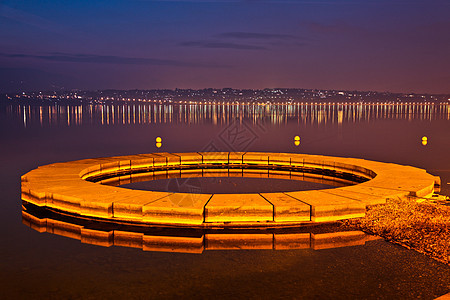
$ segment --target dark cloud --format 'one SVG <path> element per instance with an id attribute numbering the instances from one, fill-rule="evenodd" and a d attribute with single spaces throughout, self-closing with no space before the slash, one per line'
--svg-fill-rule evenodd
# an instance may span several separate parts
<path id="1" fill-rule="evenodd" d="M 87 54 L 78 54 L 56 53 L 51 53 L 47 55 L 19 54 L 0 54 L 0 56 L 11 58 L 28 58 L 51 61 L 58 62 L 90 63 L 111 64 L 145 65 L 175 66 L 185 67 L 224 67 L 222 66 L 213 64 L 195 63 L 171 60 L 148 58 L 140 58 L 116 56 L 95 55 Z"/>
<path id="2" fill-rule="evenodd" d="M 230 43 L 226 42 L 206 41 L 189 41 L 187 42 L 183 42 L 179 44 L 182 46 L 194 47 L 205 48 L 218 48 L 227 49 L 248 50 L 264 50 L 268 49 L 262 46 L 244 44 Z"/>
<path id="3" fill-rule="evenodd" d="M 245 32 L 227 32 L 216 35 L 216 36 L 220 38 L 244 39 L 266 40 L 293 40 L 298 39 L 296 36 L 284 34 L 271 34 L 265 33 Z"/>

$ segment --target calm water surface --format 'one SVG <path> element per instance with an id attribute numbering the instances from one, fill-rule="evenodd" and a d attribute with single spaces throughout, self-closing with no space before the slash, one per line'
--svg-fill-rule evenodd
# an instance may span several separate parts
<path id="1" fill-rule="evenodd" d="M 200 298 L 294 298 L 317 299 L 379 298 L 392 299 L 422 298 L 431 299 L 450 291 L 450 268 L 412 251 L 378 240 L 371 240 L 362 245 L 324 249 L 258 250 L 210 250 L 201 254 L 158 252 L 121 247 L 103 247 L 82 243 L 78 240 L 36 231 L 22 224 L 19 176 L 40 165 L 86 158 L 156 152 L 239 151 L 290 152 L 355 157 L 421 167 L 442 178 L 442 194 L 450 194 L 450 108 L 448 104 L 426 105 L 244 105 L 143 105 L 68 106 L 7 106 L 1 108 L 0 123 L 1 201 L 0 218 L 2 235 L 0 280 L 3 298 L 116 298 L 120 297 L 157 298 L 195 297 Z M 258 184 L 269 190 L 294 188 L 293 183 L 286 182 L 250 180 L 242 189 L 258 189 Z M 195 188 L 233 189 L 238 183 L 224 179 L 223 183 L 194 183 Z M 183 183 L 160 182 L 159 188 L 183 189 Z M 162 146 L 157 148 L 155 142 L 157 135 L 163 138 Z M 298 147 L 293 142 L 297 134 L 301 139 Z M 428 136 L 428 144 L 422 145 L 422 136 Z"/>

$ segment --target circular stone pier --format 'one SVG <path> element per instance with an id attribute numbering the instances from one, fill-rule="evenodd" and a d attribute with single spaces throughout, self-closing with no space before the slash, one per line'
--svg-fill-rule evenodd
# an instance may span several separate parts
<path id="1" fill-rule="evenodd" d="M 440 188 L 440 178 L 429 174 L 425 170 L 409 166 L 371 161 L 362 159 L 286 153 L 234 152 L 201 152 L 197 153 L 157 153 L 81 160 L 42 166 L 23 175 L 21 179 L 22 200 L 29 203 L 76 216 L 143 225 L 154 225 L 210 228 L 233 227 L 282 227 L 308 223 L 333 221 L 364 216 L 367 205 L 381 204 L 392 198 L 427 197 Z M 230 194 L 176 193 L 168 192 L 134 190 L 113 186 L 146 180 L 198 177 L 225 177 L 243 177 L 274 178 L 303 180 L 340 186 L 332 189 L 270 193 Z"/>

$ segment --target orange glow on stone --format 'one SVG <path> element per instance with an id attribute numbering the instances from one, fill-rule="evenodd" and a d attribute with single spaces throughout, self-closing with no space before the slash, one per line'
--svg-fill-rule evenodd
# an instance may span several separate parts
<path id="1" fill-rule="evenodd" d="M 95 159 L 91 159 L 47 165 L 31 171 L 21 177 L 21 198 L 26 202 L 88 217 L 138 222 L 144 224 L 162 224 L 200 226 L 247 226 L 251 225 L 268 226 L 305 222 L 324 222 L 364 216 L 366 205 L 383 204 L 389 197 L 425 197 L 432 194 L 440 184 L 440 179 L 427 173 L 422 169 L 359 159 L 288 153 L 238 152 L 203 152 L 199 153 L 154 153 Z M 216 177 L 220 175 L 246 177 L 261 177 L 261 170 L 266 176 L 278 176 L 323 183 L 334 180 L 340 183 L 345 180 L 354 185 L 335 189 L 331 192 L 324 190 L 287 192 L 283 194 L 218 194 L 212 195 L 192 193 L 170 193 L 151 191 L 138 191 L 105 185 L 108 181 L 131 182 L 139 181 L 146 172 L 152 174 L 154 180 L 176 177 L 191 177 L 200 170 L 203 177 Z M 332 176 L 343 173 L 350 173 L 366 181 L 358 185 L 348 179 Z M 101 237 L 109 240 L 109 234 Z"/>

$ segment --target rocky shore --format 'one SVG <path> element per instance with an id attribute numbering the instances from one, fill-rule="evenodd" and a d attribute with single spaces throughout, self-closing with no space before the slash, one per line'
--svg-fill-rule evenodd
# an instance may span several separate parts
<path id="1" fill-rule="evenodd" d="M 425 254 L 445 264 L 450 265 L 450 206 L 442 205 L 426 201 L 419 203 L 414 199 L 408 200 L 391 200 L 387 203 L 382 205 L 376 205 L 369 207 L 364 218 L 351 219 L 343 221 L 342 226 L 359 230 L 382 237 L 388 241 L 392 242 Z"/>

